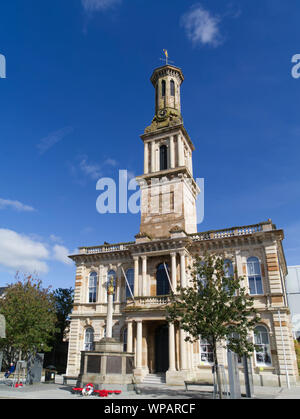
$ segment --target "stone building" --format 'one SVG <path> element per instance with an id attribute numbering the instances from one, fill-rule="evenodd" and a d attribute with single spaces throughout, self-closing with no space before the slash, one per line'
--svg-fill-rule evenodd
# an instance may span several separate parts
<path id="1" fill-rule="evenodd" d="M 134 353 L 135 361 L 134 375 L 137 382 L 144 382 L 150 374 L 163 374 L 167 384 L 181 384 L 188 379 L 211 380 L 212 350 L 210 345 L 199 337 L 199 341 L 193 344 L 185 342 L 185 332 L 166 321 L 165 310 L 169 300 L 170 289 L 175 290 L 177 285 L 185 286 L 191 281 L 187 267 L 192 264 L 194 257 L 209 251 L 222 256 L 229 265 L 229 272 L 237 271 L 237 275 L 243 278 L 243 284 L 254 298 L 261 319 L 252 338 L 258 345 L 252 360 L 254 383 L 268 385 L 284 385 L 288 371 L 290 383 L 295 383 L 298 375 L 285 287 L 285 278 L 287 270 L 282 244 L 284 233 L 269 220 L 258 224 L 206 232 L 197 232 L 196 198 L 200 191 L 193 176 L 192 154 L 194 146 L 184 126 L 181 114 L 180 91 L 184 78 L 181 69 L 171 65 L 166 65 L 154 70 L 151 81 L 155 89 L 155 116 L 141 137 L 144 144 L 144 173 L 137 178 L 141 191 L 141 219 L 140 230 L 132 242 L 78 248 L 78 254 L 69 257 L 76 263 L 75 294 L 74 306 L 71 316 L 67 376 L 78 376 L 80 368 L 81 351 L 93 350 L 94 343 L 105 336 L 105 323 L 107 308 L 107 295 L 106 290 L 108 278 L 113 276 L 115 281 L 113 336 L 124 342 L 124 350 Z M 219 362 L 226 367 L 227 360 L 226 349 L 219 347 Z"/>

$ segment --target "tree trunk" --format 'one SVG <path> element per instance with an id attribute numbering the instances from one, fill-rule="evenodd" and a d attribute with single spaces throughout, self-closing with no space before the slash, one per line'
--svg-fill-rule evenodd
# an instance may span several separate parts
<path id="1" fill-rule="evenodd" d="M 213 340 L 213 347 L 214 363 L 217 380 L 217 382 L 219 393 L 219 398 L 222 399 L 223 399 L 223 392 L 221 379 L 219 367 L 218 363 L 217 354 L 216 342 L 217 341 Z"/>

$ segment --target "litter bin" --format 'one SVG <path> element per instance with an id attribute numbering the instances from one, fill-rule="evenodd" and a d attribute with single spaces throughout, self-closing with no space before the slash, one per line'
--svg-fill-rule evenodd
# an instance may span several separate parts
<path id="1" fill-rule="evenodd" d="M 55 366 L 51 365 L 45 368 L 45 383 L 55 383 L 55 380 L 56 370 Z"/>

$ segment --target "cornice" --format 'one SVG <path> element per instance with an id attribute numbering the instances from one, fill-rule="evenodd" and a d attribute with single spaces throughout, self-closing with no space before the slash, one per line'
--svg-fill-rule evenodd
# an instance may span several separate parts
<path id="1" fill-rule="evenodd" d="M 144 141 L 142 142 L 153 140 L 158 140 L 167 137 L 167 136 L 176 135 L 181 131 L 184 136 L 188 142 L 193 152 L 195 149 L 195 147 L 190 137 L 185 128 L 183 123 L 181 124 L 175 125 L 170 127 L 162 128 L 158 129 L 158 130 L 146 133 L 140 135 L 140 138 Z"/>
<path id="2" fill-rule="evenodd" d="M 167 76 L 165 75 L 169 75 L 173 77 L 176 77 L 180 83 L 181 85 L 184 80 L 184 77 L 181 69 L 175 66 L 169 65 L 165 65 L 160 67 L 159 67 L 154 70 L 150 79 L 151 83 L 155 88 L 158 79 Z"/>

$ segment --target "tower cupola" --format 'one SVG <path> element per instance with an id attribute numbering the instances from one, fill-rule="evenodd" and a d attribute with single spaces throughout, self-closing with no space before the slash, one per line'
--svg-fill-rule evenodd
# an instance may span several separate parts
<path id="1" fill-rule="evenodd" d="M 146 128 L 145 133 L 151 132 L 161 128 L 182 124 L 180 91 L 181 85 L 184 79 L 181 69 L 168 64 L 154 70 L 150 80 L 155 89 L 155 115 L 150 126 Z"/>
<path id="2" fill-rule="evenodd" d="M 154 70 L 150 80 L 155 89 L 155 114 L 151 125 L 147 127 L 141 137 L 144 144 L 144 174 L 135 178 L 141 187 L 141 218 L 140 233 L 153 238 L 170 237 L 171 231 L 183 230 L 188 234 L 194 234 L 197 230 L 196 198 L 200 191 L 198 185 L 193 177 L 192 156 L 194 146 L 183 124 L 181 113 L 180 90 L 184 77 L 181 70 L 177 67 L 167 64 Z"/>

